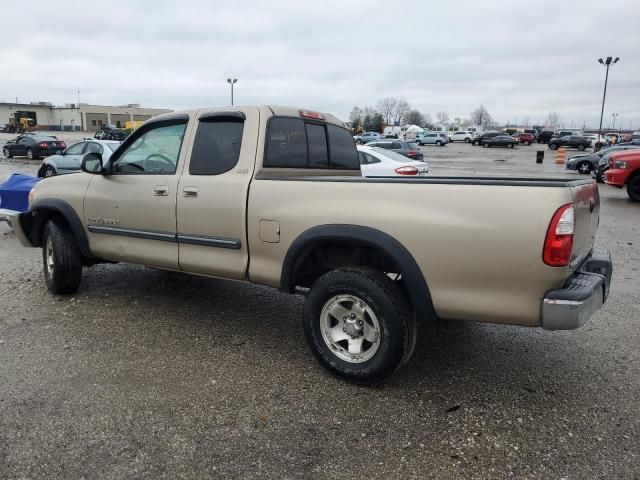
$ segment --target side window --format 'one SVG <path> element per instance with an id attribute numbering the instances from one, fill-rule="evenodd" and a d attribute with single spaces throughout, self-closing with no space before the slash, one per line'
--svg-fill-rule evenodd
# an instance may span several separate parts
<path id="1" fill-rule="evenodd" d="M 266 155 L 264 162 L 264 167 L 306 168 L 307 164 L 307 147 L 306 136 L 303 119 L 281 118 L 275 117 L 270 120 L 267 138 L 267 148 Z"/>
<path id="2" fill-rule="evenodd" d="M 79 142 L 71 146 L 66 150 L 65 154 L 70 155 L 78 155 L 82 154 L 86 144 L 85 142 Z"/>
<path id="3" fill-rule="evenodd" d="M 200 121 L 193 146 L 188 172 L 192 175 L 218 175 L 229 171 L 235 167 L 239 159 L 243 132 L 244 122 L 239 120 L 235 121 L 225 118 L 224 120 Z"/>
<path id="4" fill-rule="evenodd" d="M 402 149 L 402 144 L 399 142 L 392 142 L 391 149 Z"/>
<path id="5" fill-rule="evenodd" d="M 150 130 L 146 130 L 122 151 L 118 158 L 113 161 L 112 170 L 115 174 L 152 174 L 160 175 L 175 174 L 180 151 L 187 123 L 171 124 L 164 124 L 152 126 Z"/>
<path id="6" fill-rule="evenodd" d="M 103 152 L 101 145 L 94 142 L 89 142 L 84 153 L 97 153 L 102 154 Z"/>
<path id="7" fill-rule="evenodd" d="M 353 138 L 347 129 L 338 127 L 334 125 L 328 124 L 327 129 L 329 137 L 330 163 L 332 167 L 336 167 L 350 169 L 359 169 L 357 151 Z"/>
<path id="8" fill-rule="evenodd" d="M 323 167 L 327 168 L 329 164 L 328 155 L 327 141 L 325 127 L 321 125 L 307 123 L 306 128 L 308 147 L 308 161 L 310 167 Z"/>
<path id="9" fill-rule="evenodd" d="M 366 154 L 360 151 L 358 153 L 359 161 L 361 165 L 364 165 L 368 163 L 366 156 Z"/>
<path id="10" fill-rule="evenodd" d="M 365 154 L 366 156 L 367 162 L 365 163 L 370 164 L 380 163 L 381 161 L 381 160 L 369 154 Z"/>

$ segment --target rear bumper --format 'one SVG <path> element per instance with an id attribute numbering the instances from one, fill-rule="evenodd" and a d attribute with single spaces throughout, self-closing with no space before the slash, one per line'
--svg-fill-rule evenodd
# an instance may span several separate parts
<path id="1" fill-rule="evenodd" d="M 4 209 L 0 209 L 0 221 L 6 221 L 9 225 L 14 231 L 17 238 L 22 245 L 27 247 L 31 247 L 33 246 L 28 238 L 25 233 L 20 220 L 20 216 L 23 212 L 12 210 Z"/>
<path id="2" fill-rule="evenodd" d="M 550 330 L 564 330 L 580 328 L 603 305 L 608 296 L 612 273 L 612 264 L 609 251 L 601 248 L 594 248 L 580 270 L 576 272 L 567 280 L 562 288 L 549 291 L 545 296 L 542 303 L 541 320 L 542 328 Z"/>

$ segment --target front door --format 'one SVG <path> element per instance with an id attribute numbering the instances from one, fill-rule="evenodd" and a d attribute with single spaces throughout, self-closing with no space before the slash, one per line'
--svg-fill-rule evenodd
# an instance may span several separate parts
<path id="1" fill-rule="evenodd" d="M 184 161 L 182 147 L 187 127 L 187 115 L 177 115 L 149 123 L 134 133 L 125 143 L 124 147 L 111 157 L 107 165 L 107 175 L 94 175 L 85 195 L 85 217 L 91 251 L 97 256 L 108 260 L 123 261 L 178 270 L 178 247 L 176 239 L 176 197 L 179 175 Z"/>
<path id="2" fill-rule="evenodd" d="M 83 154 L 85 150 L 86 146 L 86 142 L 79 142 L 69 147 L 62 153 L 60 161 L 57 166 L 59 170 L 79 170 Z"/>
<path id="3" fill-rule="evenodd" d="M 188 154 L 189 162 L 180 178 L 177 195 L 177 235 L 179 247 L 179 261 L 181 269 L 193 273 L 240 279 L 245 278 L 248 262 L 248 254 L 246 230 L 246 210 L 249 185 L 254 169 L 259 123 L 259 112 L 257 108 L 238 108 L 231 111 L 221 109 L 201 110 L 194 129 L 197 129 Z"/>

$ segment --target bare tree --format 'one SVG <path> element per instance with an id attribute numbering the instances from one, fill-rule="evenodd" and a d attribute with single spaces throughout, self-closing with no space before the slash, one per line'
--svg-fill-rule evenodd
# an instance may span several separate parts
<path id="1" fill-rule="evenodd" d="M 432 118 L 430 114 L 429 113 L 425 113 L 423 114 L 424 122 L 424 126 L 429 127 L 427 128 L 432 128 L 434 123 Z"/>
<path id="2" fill-rule="evenodd" d="M 425 121 L 424 117 L 418 110 L 412 109 L 407 112 L 403 115 L 402 120 L 404 124 L 410 124 L 417 125 L 422 127 L 425 125 Z"/>
<path id="3" fill-rule="evenodd" d="M 398 99 L 396 105 L 393 116 L 394 124 L 399 124 L 402 119 L 406 113 L 410 111 L 410 105 L 406 100 L 402 99 Z"/>
<path id="4" fill-rule="evenodd" d="M 555 112 L 550 112 L 547 117 L 545 121 L 545 123 L 550 129 L 555 130 L 560 126 L 561 122 L 560 116 Z"/>
<path id="5" fill-rule="evenodd" d="M 443 125 L 444 125 L 448 124 L 450 119 L 449 114 L 445 111 L 441 111 L 436 113 L 436 118 L 439 120 L 437 121 Z"/>
<path id="6" fill-rule="evenodd" d="M 349 115 L 349 120 L 351 123 L 351 127 L 354 132 L 357 132 L 362 125 L 363 114 L 363 110 L 358 106 L 354 106 L 351 111 Z"/>
<path id="7" fill-rule="evenodd" d="M 383 117 L 387 125 L 391 125 L 397 108 L 398 102 L 397 98 L 388 97 L 381 100 L 377 102 L 377 110 Z"/>
<path id="8" fill-rule="evenodd" d="M 370 106 L 365 106 L 363 109 L 362 113 L 363 117 L 366 116 L 367 116 L 371 117 L 377 113 L 377 110 L 374 108 Z"/>
<path id="9" fill-rule="evenodd" d="M 487 109 L 482 105 L 481 105 L 470 114 L 470 120 L 473 125 L 477 125 L 486 128 L 493 124 L 493 120 Z"/>

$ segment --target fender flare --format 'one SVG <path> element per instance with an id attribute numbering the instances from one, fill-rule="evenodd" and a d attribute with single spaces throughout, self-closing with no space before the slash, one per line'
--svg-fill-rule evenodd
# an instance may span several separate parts
<path id="1" fill-rule="evenodd" d="M 60 215 L 65 219 L 72 231 L 78 243 L 78 245 L 83 255 L 88 258 L 95 258 L 90 250 L 87 234 L 77 213 L 69 203 L 63 200 L 57 199 L 45 199 L 36 200 L 30 207 L 30 211 L 34 224 L 30 237 L 34 246 L 38 246 L 40 233 L 44 226 L 43 222 L 37 221 L 39 211 L 53 211 Z"/>
<path id="2" fill-rule="evenodd" d="M 324 241 L 356 241 L 361 244 L 379 249 L 393 260 L 399 267 L 400 273 L 405 281 L 404 283 L 414 309 L 421 314 L 436 316 L 429 289 L 422 273 L 411 253 L 397 240 L 391 236 L 379 230 L 370 227 L 345 224 L 327 224 L 313 227 L 300 234 L 291 244 L 283 261 L 281 276 L 280 289 L 285 292 L 292 293 L 295 288 L 294 276 L 296 267 L 304 250 L 316 243 Z"/>

